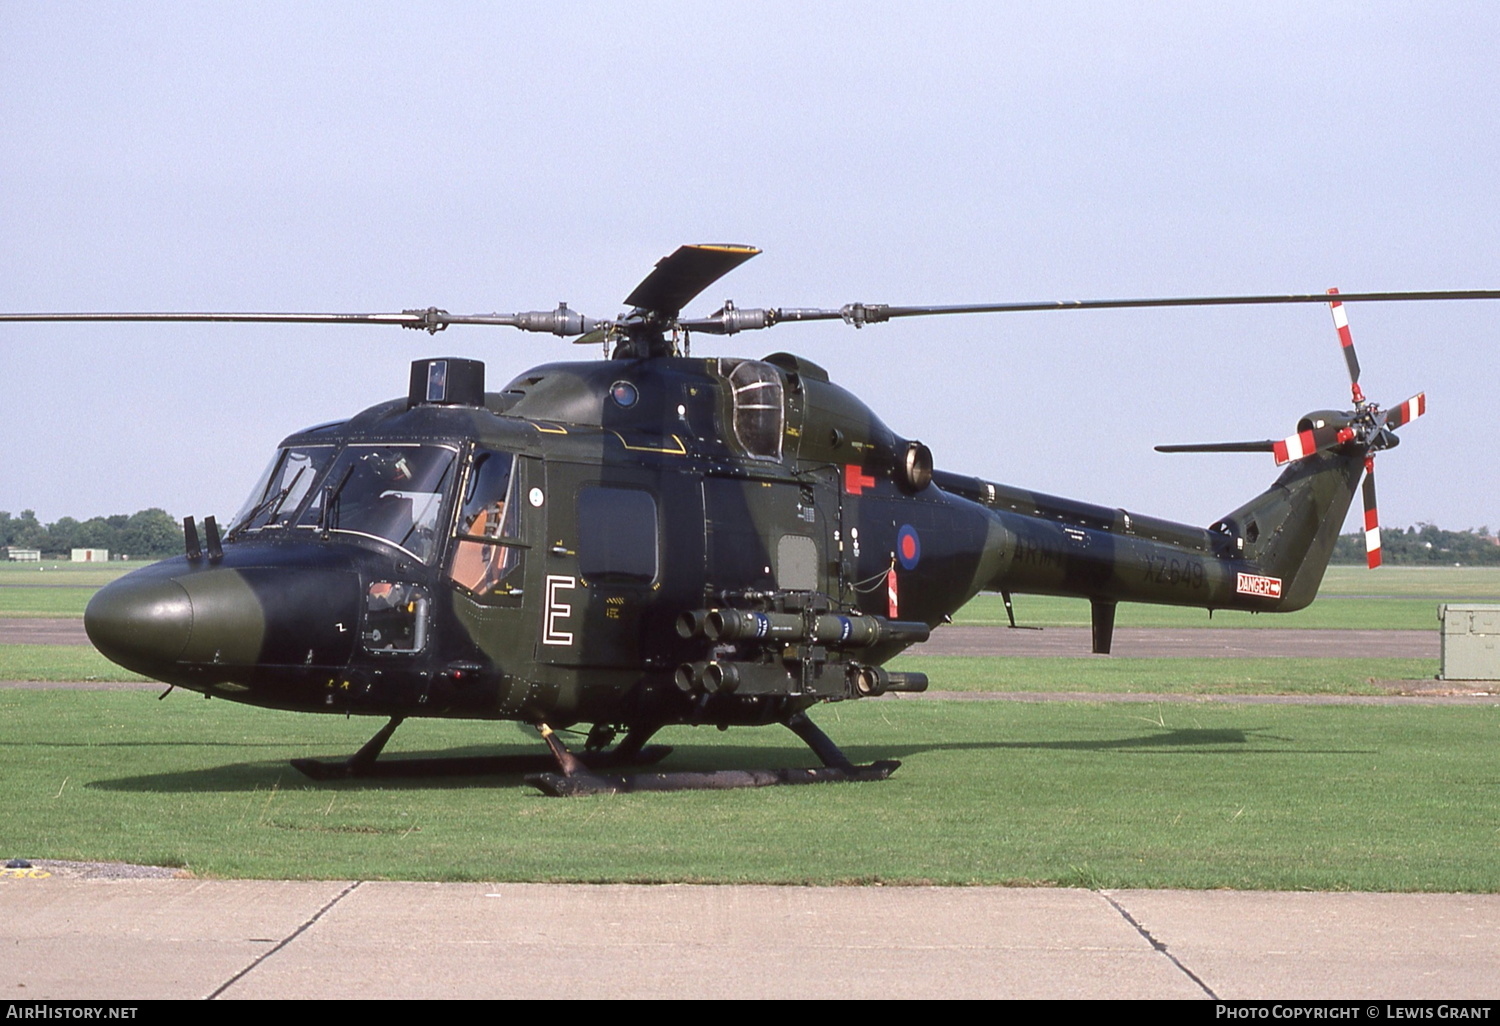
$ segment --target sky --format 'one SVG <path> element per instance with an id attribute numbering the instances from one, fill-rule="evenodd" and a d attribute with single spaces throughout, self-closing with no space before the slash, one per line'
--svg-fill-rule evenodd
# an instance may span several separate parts
<path id="1" fill-rule="evenodd" d="M 656 260 L 686 242 L 735 242 L 765 250 L 685 310 L 703 316 L 721 305 L 835 307 L 851 301 L 926 304 L 1191 295 L 1500 287 L 1500 5 L 1489 3 L 437 3 L 0 3 L 0 311 L 224 310 L 373 312 L 434 305 L 459 313 L 571 308 L 608 318 Z M 1155 443 L 1282 438 L 1308 410 L 1348 407 L 1348 381 L 1327 308 L 1311 307 L 1036 313 L 909 320 L 856 330 L 834 322 L 694 341 L 694 355 L 796 352 L 824 366 L 902 435 L 926 441 L 941 468 L 1189 523 L 1209 524 L 1275 479 L 1269 455 L 1158 455 Z M 597 355 L 552 338 L 499 328 L 454 327 L 436 337 L 392 327 L 0 324 L 0 510 L 82 518 L 160 506 L 176 516 L 232 516 L 283 436 L 404 393 L 411 359 L 443 355 L 484 359 L 492 390 L 536 363 Z M 1378 463 L 1382 524 L 1500 529 L 1500 475 L 1492 428 L 1500 369 L 1500 302 L 1350 305 L 1365 393 L 1387 407 L 1425 389 L 1430 409 Z"/>

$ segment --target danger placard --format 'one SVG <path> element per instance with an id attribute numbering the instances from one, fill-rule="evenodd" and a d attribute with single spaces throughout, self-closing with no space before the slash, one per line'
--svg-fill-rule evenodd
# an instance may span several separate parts
<path id="1" fill-rule="evenodd" d="M 1282 594 L 1282 580 L 1278 578 L 1244 573 L 1238 573 L 1236 587 L 1237 593 L 1273 598 L 1280 598 Z"/>

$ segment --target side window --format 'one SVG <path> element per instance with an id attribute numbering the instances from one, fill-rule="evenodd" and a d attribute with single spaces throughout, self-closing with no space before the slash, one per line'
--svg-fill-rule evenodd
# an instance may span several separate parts
<path id="1" fill-rule="evenodd" d="M 577 505 L 579 572 L 584 579 L 593 584 L 650 583 L 657 577 L 658 551 L 657 507 L 654 499 L 647 491 L 594 485 L 578 492 Z"/>
<path id="2" fill-rule="evenodd" d="M 365 649 L 373 653 L 410 653 L 422 651 L 426 645 L 430 597 L 426 588 L 419 585 L 399 582 L 377 581 L 371 583 L 367 591 L 364 629 L 362 639 Z"/>
<path id="3" fill-rule="evenodd" d="M 784 406 L 781 377 L 775 368 L 763 362 L 745 360 L 736 365 L 728 375 L 733 395 L 733 423 L 735 436 L 747 454 L 758 458 L 777 459 L 781 457 Z"/>
<path id="4" fill-rule="evenodd" d="M 449 576 L 456 584 L 476 597 L 510 594 L 518 589 L 522 550 L 518 547 L 520 512 L 515 497 L 518 482 L 512 454 L 480 449 L 474 453 L 462 497 Z"/>

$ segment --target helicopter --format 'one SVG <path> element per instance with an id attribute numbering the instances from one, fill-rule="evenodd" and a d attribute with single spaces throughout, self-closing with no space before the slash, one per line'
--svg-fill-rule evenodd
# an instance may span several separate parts
<path id="1" fill-rule="evenodd" d="M 184 519 L 184 554 L 121 576 L 89 601 L 84 626 L 97 650 L 121 666 L 172 686 L 270 709 L 384 717 L 388 722 L 348 759 L 292 761 L 313 779 L 530 771 L 525 780 L 551 796 L 885 779 L 901 765 L 892 759 L 856 766 L 807 714 L 815 705 L 927 689 L 926 674 L 887 670 L 891 658 L 925 639 L 980 591 L 1000 592 L 1014 627 L 1013 593 L 1088 598 L 1094 652 L 1108 654 L 1120 601 L 1260 612 L 1291 612 L 1312 603 L 1355 491 L 1362 485 L 1369 566 L 1381 562 L 1373 459 L 1399 442 L 1395 431 L 1426 412 L 1425 393 L 1386 409 L 1365 398 L 1343 302 L 1500 298 L 1500 291 L 1346 293 L 918 306 L 854 303 L 837 308 L 722 308 L 702 318 L 681 311 L 710 285 L 761 251 L 748 245 L 684 245 L 662 260 L 626 298 L 627 314 L 601 321 L 569 309 L 456 316 L 436 307 L 381 314 L 167 313 L 0 314 L 2 321 L 175 321 L 392 324 L 434 334 L 456 324 L 503 326 L 609 346 L 610 359 L 542 364 L 489 391 L 483 362 L 447 356 L 413 361 L 406 394 L 341 420 L 288 435 L 230 523 Z M 1159 445 L 1162 452 L 1270 452 L 1282 471 L 1270 487 L 1204 528 L 1016 488 L 937 468 L 928 446 L 897 433 L 813 361 L 781 351 L 760 359 L 691 356 L 692 334 L 732 335 L 794 322 L 841 321 L 858 329 L 902 317 L 1046 310 L 1328 302 L 1349 371 L 1353 409 L 1311 411 L 1284 439 Z M 647 742 L 667 725 L 762 726 L 785 725 L 815 753 L 819 768 L 655 773 L 671 748 Z M 394 730 L 409 716 L 514 720 L 539 732 L 546 754 L 487 758 L 379 759 Z M 581 752 L 570 749 L 558 731 L 589 724 Z"/>

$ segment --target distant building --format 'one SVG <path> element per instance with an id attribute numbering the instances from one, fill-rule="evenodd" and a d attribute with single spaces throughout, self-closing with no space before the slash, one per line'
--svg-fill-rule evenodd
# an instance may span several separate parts
<path id="1" fill-rule="evenodd" d="M 71 552 L 72 562 L 107 562 L 109 558 L 109 550 L 100 548 L 73 548 Z"/>
<path id="2" fill-rule="evenodd" d="M 11 546 L 4 549 L 6 560 L 17 562 L 41 562 L 41 552 L 37 549 L 29 549 Z"/>

